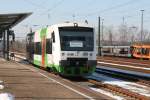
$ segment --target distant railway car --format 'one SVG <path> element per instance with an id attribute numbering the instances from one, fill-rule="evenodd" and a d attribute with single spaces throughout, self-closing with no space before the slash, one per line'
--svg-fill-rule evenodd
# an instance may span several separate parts
<path id="1" fill-rule="evenodd" d="M 93 27 L 88 25 L 89 24 L 75 23 L 62 23 L 64 24 L 59 24 L 50 26 L 46 28 L 41 29 L 27 35 L 27 59 L 32 63 L 41 67 L 47 68 L 50 69 L 55 72 L 65 76 L 84 76 L 92 74 L 95 70 L 96 66 L 96 39 L 94 29 Z"/>
<path id="2" fill-rule="evenodd" d="M 101 48 L 101 52 L 103 56 L 114 56 L 127 57 L 131 57 L 132 53 L 131 55 L 131 50 L 130 46 L 102 46 Z"/>
<path id="3" fill-rule="evenodd" d="M 133 57 L 138 58 L 146 59 L 150 59 L 150 45 L 133 45 L 132 48 L 133 49 L 132 52 Z"/>

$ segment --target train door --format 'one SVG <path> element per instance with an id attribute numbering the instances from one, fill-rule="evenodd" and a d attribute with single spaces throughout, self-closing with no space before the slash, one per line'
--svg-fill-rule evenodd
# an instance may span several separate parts
<path id="1" fill-rule="evenodd" d="M 131 49 L 132 57 L 136 57 L 134 58 L 138 57 L 140 49 L 139 51 L 138 47 L 134 46 L 132 46 Z"/>
<path id="2" fill-rule="evenodd" d="M 52 56 L 53 52 L 54 48 L 53 49 L 53 44 L 55 41 L 55 35 L 53 31 L 52 33 L 48 33 L 46 40 L 46 64 L 48 67 L 52 67 L 52 64 L 54 64 L 53 59 L 53 54 Z"/>
<path id="3" fill-rule="evenodd" d="M 34 61 L 34 64 L 40 66 L 42 66 L 42 39 L 41 30 L 39 30 L 35 32 L 34 35 L 34 57 L 33 55 L 34 59 L 33 57 Z"/>
<path id="4" fill-rule="evenodd" d="M 129 51 L 131 55 L 131 57 L 133 57 L 134 47 L 132 46 L 131 45 Z"/>
<path id="5" fill-rule="evenodd" d="M 47 66 L 51 66 L 52 62 L 52 39 L 51 38 L 47 38 L 46 41 L 46 56 L 47 60 L 46 58 L 46 64 Z"/>
<path id="6" fill-rule="evenodd" d="M 142 57 L 142 58 L 149 59 L 150 58 L 149 55 L 149 48 L 142 48 L 142 53 L 141 51 Z"/>

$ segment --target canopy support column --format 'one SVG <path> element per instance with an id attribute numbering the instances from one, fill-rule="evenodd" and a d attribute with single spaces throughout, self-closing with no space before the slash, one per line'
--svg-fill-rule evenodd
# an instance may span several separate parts
<path id="1" fill-rule="evenodd" d="M 9 33 L 10 33 L 9 29 L 7 29 L 7 60 L 9 60 Z"/>
<path id="2" fill-rule="evenodd" d="M 3 34 L 3 55 L 4 59 L 5 57 L 6 48 L 5 50 L 6 47 L 6 32 L 5 34 L 6 31 L 4 29 Z"/>

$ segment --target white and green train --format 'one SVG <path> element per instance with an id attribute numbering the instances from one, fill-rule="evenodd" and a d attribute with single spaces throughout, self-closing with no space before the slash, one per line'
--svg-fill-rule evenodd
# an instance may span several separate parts
<path id="1" fill-rule="evenodd" d="M 27 59 L 32 63 L 40 67 L 48 68 L 57 73 L 66 76 L 84 76 L 92 74 L 95 70 L 96 66 L 96 39 L 94 29 L 93 27 L 88 25 L 89 24 L 81 23 L 63 23 L 61 24 L 53 25 L 46 28 L 41 29 L 27 35 Z"/>

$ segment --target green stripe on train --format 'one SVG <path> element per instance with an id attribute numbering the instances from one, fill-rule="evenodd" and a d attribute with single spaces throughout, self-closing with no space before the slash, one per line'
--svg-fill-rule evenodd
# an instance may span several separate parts
<path id="1" fill-rule="evenodd" d="M 35 60 L 34 59 L 34 64 L 40 66 L 41 66 L 41 61 Z"/>
<path id="2" fill-rule="evenodd" d="M 40 34 L 41 40 L 45 35 L 46 37 L 46 34 L 47 28 L 43 28 L 43 30 L 42 28 Z"/>

